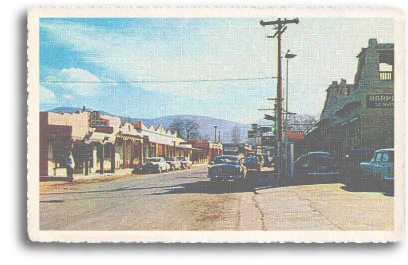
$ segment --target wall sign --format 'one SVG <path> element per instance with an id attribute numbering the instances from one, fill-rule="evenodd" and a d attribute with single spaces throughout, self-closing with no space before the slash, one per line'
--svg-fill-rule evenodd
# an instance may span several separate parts
<path id="1" fill-rule="evenodd" d="M 238 147 L 224 147 L 224 152 L 238 152 Z"/>
<path id="2" fill-rule="evenodd" d="M 394 94 L 370 94 L 366 95 L 366 107 L 369 108 L 394 108 Z"/>
<path id="3" fill-rule="evenodd" d="M 109 120 L 103 119 L 100 116 L 100 112 L 96 111 L 94 111 L 90 113 L 90 127 L 94 128 L 101 127 L 108 127 L 109 125 Z"/>
<path id="4" fill-rule="evenodd" d="M 303 140 L 304 138 L 304 131 L 302 130 L 292 130 L 294 131 L 289 131 L 285 132 L 287 133 L 287 139 L 292 141 L 295 140 Z"/>

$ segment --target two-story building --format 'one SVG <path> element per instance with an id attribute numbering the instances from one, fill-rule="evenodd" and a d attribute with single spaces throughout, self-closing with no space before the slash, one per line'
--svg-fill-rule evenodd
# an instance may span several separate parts
<path id="1" fill-rule="evenodd" d="M 348 84 L 343 78 L 338 84 L 335 80 L 326 90 L 327 94 L 325 103 L 321 114 L 320 121 L 316 124 L 315 128 L 308 133 L 305 142 L 308 147 L 309 151 L 318 150 L 323 150 L 331 152 L 339 156 L 343 153 L 347 152 L 351 149 L 371 149 L 390 148 L 394 147 L 394 45 L 391 43 L 377 43 L 377 39 L 370 39 L 367 47 L 361 49 L 361 52 L 357 55 L 358 61 L 357 73 L 355 74 L 354 84 Z"/>

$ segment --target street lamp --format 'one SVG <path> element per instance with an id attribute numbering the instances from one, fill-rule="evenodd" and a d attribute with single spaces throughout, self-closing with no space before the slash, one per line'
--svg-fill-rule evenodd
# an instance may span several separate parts
<path id="1" fill-rule="evenodd" d="M 288 50 L 285 55 L 285 56 L 287 63 L 287 68 L 286 75 L 287 73 L 286 80 L 286 109 L 285 124 L 286 140 L 287 142 L 287 138 L 288 122 L 288 114 L 289 116 L 288 105 L 289 98 L 288 93 L 288 86 L 289 82 L 288 75 L 288 63 L 289 59 L 293 58 L 297 56 L 296 54 L 292 54 L 291 55 L 290 50 Z"/>

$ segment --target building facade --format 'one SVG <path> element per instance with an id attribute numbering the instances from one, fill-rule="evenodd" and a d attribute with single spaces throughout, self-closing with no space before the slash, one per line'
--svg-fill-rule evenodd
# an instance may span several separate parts
<path id="1" fill-rule="evenodd" d="M 140 169 L 148 157 L 160 156 L 165 157 L 186 157 L 190 159 L 200 151 L 170 131 L 164 129 L 160 124 L 156 129 L 152 126 L 145 126 L 141 121 L 135 124 L 125 123 L 121 121 L 120 117 L 102 114 L 96 111 L 91 112 L 83 110 L 72 113 L 40 112 L 40 177 L 67 177 L 67 159 L 69 152 L 72 152 L 74 163 L 74 174 L 113 173 L 117 169 Z"/>
<path id="2" fill-rule="evenodd" d="M 321 115 L 320 120 L 313 129 L 307 135 L 305 141 L 308 151 L 313 151 L 322 150 L 330 152 L 339 157 L 352 149 L 369 149 L 394 148 L 394 45 L 391 43 L 377 43 L 377 39 L 370 39 L 367 47 L 362 49 L 357 56 L 358 60 L 357 72 L 355 76 L 354 84 L 347 84 L 346 80 L 341 79 L 340 83 L 334 81 L 326 90 L 327 94 L 325 103 Z"/>
<path id="3" fill-rule="evenodd" d="M 208 163 L 212 161 L 216 156 L 224 154 L 223 153 L 223 144 L 204 139 L 190 139 L 186 140 L 188 144 L 192 144 L 190 145 L 197 150 L 194 154 L 191 160 L 195 163 Z"/>

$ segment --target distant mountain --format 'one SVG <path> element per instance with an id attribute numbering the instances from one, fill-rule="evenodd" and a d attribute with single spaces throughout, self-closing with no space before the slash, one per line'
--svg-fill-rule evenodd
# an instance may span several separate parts
<path id="1" fill-rule="evenodd" d="M 144 125 L 148 126 L 152 124 L 155 128 L 160 124 L 166 129 L 168 129 L 173 121 L 177 119 L 183 120 L 188 119 L 193 120 L 198 122 L 199 126 L 199 131 L 202 138 L 207 139 L 214 140 L 214 125 L 217 125 L 217 139 L 218 137 L 218 130 L 220 133 L 221 142 L 225 143 L 228 142 L 232 142 L 231 133 L 234 127 L 237 126 L 240 134 L 241 142 L 246 142 L 247 138 L 247 130 L 250 129 L 250 125 L 211 117 L 206 116 L 194 115 L 174 115 L 172 116 L 168 116 L 150 119 L 139 118 L 121 117 L 123 122 L 135 123 L 138 121 L 143 121 Z"/>
<path id="2" fill-rule="evenodd" d="M 172 122 L 177 119 L 190 119 L 198 122 L 199 126 L 199 131 L 203 139 L 214 140 L 214 125 L 218 126 L 217 127 L 217 139 L 218 137 L 218 130 L 220 133 L 220 141 L 223 143 L 228 143 L 232 141 L 231 133 L 234 127 L 238 127 L 239 131 L 241 142 L 247 142 L 247 132 L 252 125 L 220 119 L 206 116 L 194 115 L 175 115 L 171 116 L 168 116 L 150 119 L 129 117 L 120 117 L 123 122 L 128 122 L 133 124 L 141 120 L 145 126 L 154 125 L 152 126 L 156 127 L 160 124 L 167 130 Z M 48 111 L 50 112 L 61 113 L 72 113 L 83 109 L 81 108 L 63 107 L 59 107 Z M 112 115 L 103 111 L 99 110 L 102 114 Z M 86 111 L 93 111 L 91 110 L 86 108 Z"/>
<path id="3" fill-rule="evenodd" d="M 59 107 L 57 108 L 53 108 L 55 109 L 48 110 L 48 112 L 59 113 L 73 113 L 77 111 L 82 110 L 82 108 L 68 107 Z M 98 110 L 101 114 L 110 115 L 112 115 L 104 111 L 100 110 Z M 96 111 L 91 109 L 85 108 L 86 111 Z"/>

